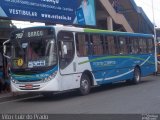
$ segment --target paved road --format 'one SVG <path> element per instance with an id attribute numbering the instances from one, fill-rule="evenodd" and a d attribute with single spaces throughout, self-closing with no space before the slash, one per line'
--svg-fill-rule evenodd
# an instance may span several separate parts
<path id="1" fill-rule="evenodd" d="M 125 83 L 119 83 L 115 85 L 108 85 L 103 87 L 97 88 L 92 89 L 92 93 L 86 96 L 79 96 L 74 92 L 66 93 L 64 94 L 60 94 L 54 97 L 49 99 L 42 96 L 38 96 L 33 98 L 21 99 L 3 102 L 0 103 L 0 113 L 19 113 L 17 114 L 24 113 L 52 113 L 50 114 L 57 113 L 89 113 L 94 114 L 98 113 L 117 114 L 122 114 L 151 113 L 160 113 L 160 76 L 148 76 L 150 77 L 143 78 L 143 80 L 140 84 L 136 85 L 128 85 Z"/>

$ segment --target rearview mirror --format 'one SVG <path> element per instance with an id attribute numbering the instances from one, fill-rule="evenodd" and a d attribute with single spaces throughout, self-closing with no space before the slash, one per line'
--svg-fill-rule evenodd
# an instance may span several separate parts
<path id="1" fill-rule="evenodd" d="M 65 45 L 63 45 L 63 54 L 66 55 L 67 53 L 67 46 Z"/>

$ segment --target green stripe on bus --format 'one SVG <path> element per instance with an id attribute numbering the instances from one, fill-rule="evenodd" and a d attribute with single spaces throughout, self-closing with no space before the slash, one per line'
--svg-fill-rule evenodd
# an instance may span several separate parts
<path id="1" fill-rule="evenodd" d="M 110 30 L 105 30 L 93 29 L 85 28 L 84 31 L 85 32 L 98 33 L 102 33 L 111 32 L 115 32 Z"/>
<path id="2" fill-rule="evenodd" d="M 91 33 L 98 33 L 103 34 L 116 35 L 122 35 L 122 36 L 126 35 L 138 37 L 140 36 L 143 37 L 148 37 L 153 38 L 153 35 L 149 34 L 133 33 L 129 32 L 113 31 L 111 30 L 106 30 L 94 29 L 84 28 L 84 32 Z"/>
<path id="3" fill-rule="evenodd" d="M 115 59 L 121 58 L 126 59 L 127 58 L 139 60 L 145 61 L 146 59 L 141 58 L 137 57 L 127 56 L 110 56 L 106 57 L 103 57 L 97 58 L 90 60 L 84 61 L 77 64 L 81 65 L 89 62 L 94 62 L 107 59 L 112 59 L 115 58 L 113 59 L 117 58 Z M 155 64 L 155 63 L 148 61 L 147 62 L 151 64 Z"/>

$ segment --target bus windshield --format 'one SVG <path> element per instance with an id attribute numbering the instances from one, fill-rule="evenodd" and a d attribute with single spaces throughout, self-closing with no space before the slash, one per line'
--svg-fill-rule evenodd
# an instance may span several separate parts
<path id="1" fill-rule="evenodd" d="M 57 53 L 56 42 L 54 37 L 44 36 L 46 37 L 35 37 L 29 38 L 15 39 L 11 41 L 14 41 L 12 45 L 12 52 L 11 50 L 12 56 L 11 54 L 12 58 L 11 67 L 13 69 L 36 69 L 36 70 L 40 68 L 43 69 L 43 68 L 47 68 L 53 66 L 57 64 Z"/>

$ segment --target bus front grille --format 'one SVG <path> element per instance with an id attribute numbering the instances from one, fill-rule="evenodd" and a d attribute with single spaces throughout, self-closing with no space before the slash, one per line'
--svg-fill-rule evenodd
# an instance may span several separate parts
<path id="1" fill-rule="evenodd" d="M 40 85 L 37 85 L 28 84 L 24 85 L 20 85 L 19 88 L 21 90 L 36 90 L 40 89 Z"/>

